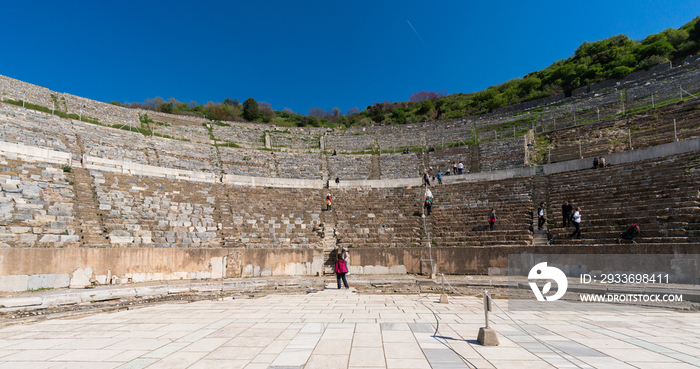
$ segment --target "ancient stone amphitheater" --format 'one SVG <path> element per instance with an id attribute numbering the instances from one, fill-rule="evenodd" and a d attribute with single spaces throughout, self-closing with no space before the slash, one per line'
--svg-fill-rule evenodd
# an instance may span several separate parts
<path id="1" fill-rule="evenodd" d="M 645 72 L 577 90 L 570 96 L 558 96 L 501 109 L 479 117 L 397 126 L 352 127 L 345 130 L 318 128 L 283 128 L 262 124 L 220 122 L 117 107 L 0 76 L 0 194 L 0 291 L 15 291 L 163 280 L 288 275 L 321 275 L 328 273 L 333 251 L 339 246 L 350 247 L 350 272 L 357 274 L 401 274 L 410 273 L 499 274 L 511 253 L 673 253 L 698 254 L 700 237 L 700 97 L 691 95 L 700 92 L 700 60 L 696 55 L 675 65 L 665 64 Z M 445 176 L 442 185 L 431 184 L 435 202 L 432 216 L 422 217 L 422 172 L 451 169 L 453 162 L 463 162 L 465 174 Z M 583 210 L 583 240 L 570 240 L 561 224 L 560 207 L 565 199 Z M 616 244 L 615 237 L 633 222 L 641 222 L 642 234 L 635 244 Z M 546 231 L 537 231 L 534 210 L 543 200 L 548 204 Z M 31 104 L 80 117 L 72 120 L 21 105 Z M 591 170 L 592 157 L 605 156 L 611 168 Z M 487 231 L 487 215 L 493 207 L 499 216 L 495 231 Z M 325 194 L 333 195 L 333 211 L 325 211 Z M 558 237 L 552 246 L 547 244 L 546 232 Z M 142 124 L 139 116 L 145 114 L 155 122 Z M 147 136 L 135 128 L 147 128 Z"/>

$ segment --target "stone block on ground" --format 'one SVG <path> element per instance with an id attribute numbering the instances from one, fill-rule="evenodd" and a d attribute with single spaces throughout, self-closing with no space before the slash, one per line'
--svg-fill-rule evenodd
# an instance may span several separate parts
<path id="1" fill-rule="evenodd" d="M 11 298 L 0 298 L 0 306 L 7 308 L 21 307 L 32 306 L 37 306 L 42 304 L 42 297 L 13 297 Z"/>
<path id="2" fill-rule="evenodd" d="M 28 276 L 27 289 L 30 290 L 35 290 L 45 288 L 62 288 L 70 286 L 70 275 L 66 273 L 67 274 L 36 274 Z"/>
<path id="3" fill-rule="evenodd" d="M 14 292 L 23 291 L 27 290 L 28 283 L 28 279 L 29 279 L 27 275 L 8 275 L 4 276 L 0 276 L 0 291 Z"/>

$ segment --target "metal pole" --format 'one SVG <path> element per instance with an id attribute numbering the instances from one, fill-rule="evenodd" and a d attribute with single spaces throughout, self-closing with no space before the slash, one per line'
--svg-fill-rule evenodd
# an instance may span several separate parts
<path id="1" fill-rule="evenodd" d="M 23 92 L 22 107 L 24 108 L 25 106 L 26 92 Z"/>
<path id="2" fill-rule="evenodd" d="M 576 111 L 574 111 L 574 119 L 575 127 L 577 124 L 576 115 Z"/>
<path id="3" fill-rule="evenodd" d="M 600 121 L 600 114 L 599 107 L 597 107 L 597 120 Z"/>
<path id="4" fill-rule="evenodd" d="M 679 86 L 680 98 L 681 102 L 683 100 L 682 89 L 680 85 Z"/>
<path id="5" fill-rule="evenodd" d="M 579 148 L 580 158 L 583 159 L 582 154 L 582 144 L 580 138 L 579 141 Z"/>
<path id="6" fill-rule="evenodd" d="M 654 94 L 652 92 L 651 96 L 652 102 L 652 108 L 655 108 L 654 98 Z"/>
<path id="7" fill-rule="evenodd" d="M 631 138 L 631 130 L 632 129 L 628 128 L 628 132 L 629 140 L 630 150 L 633 150 Z"/>
<path id="8" fill-rule="evenodd" d="M 485 289 L 483 290 L 484 298 L 484 302 L 485 322 L 485 328 L 488 329 L 489 327 L 489 316 L 488 318 L 489 304 L 487 290 Z"/>
<path id="9" fill-rule="evenodd" d="M 677 133 L 676 120 L 675 118 L 674 121 L 674 137 L 675 141 L 678 141 Z"/>

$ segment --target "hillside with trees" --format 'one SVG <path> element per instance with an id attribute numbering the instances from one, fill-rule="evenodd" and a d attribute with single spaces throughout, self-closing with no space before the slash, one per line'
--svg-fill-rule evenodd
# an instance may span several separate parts
<path id="1" fill-rule="evenodd" d="M 347 127 L 355 125 L 388 124 L 403 124 L 456 118 L 488 113 L 497 108 L 550 96 L 559 93 L 569 93 L 577 88 L 610 79 L 622 79 L 633 71 L 644 70 L 667 61 L 677 60 L 700 52 L 700 16 L 677 29 L 670 28 L 639 41 L 632 40 L 624 35 L 616 35 L 600 41 L 582 43 L 569 58 L 557 61 L 546 68 L 475 93 L 457 93 L 448 95 L 443 91 L 422 91 L 411 95 L 408 101 L 375 103 L 362 110 L 355 107 L 344 113 L 337 107 L 327 110 L 317 107 L 310 108 L 306 115 L 294 112 L 290 109 L 274 110 L 269 103 L 249 98 L 242 103 L 235 99 L 226 98 L 220 103 L 208 102 L 205 106 L 192 101 L 186 103 L 170 97 L 167 101 L 159 97 L 148 99 L 142 103 L 121 103 L 113 100 L 109 103 L 121 106 L 154 110 L 167 113 L 202 116 L 212 120 L 227 121 L 250 121 L 275 124 L 281 126 L 308 126 Z"/>

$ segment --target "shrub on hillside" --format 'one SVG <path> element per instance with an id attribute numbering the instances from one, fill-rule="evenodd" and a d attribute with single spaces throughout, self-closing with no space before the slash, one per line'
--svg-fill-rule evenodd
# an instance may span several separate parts
<path id="1" fill-rule="evenodd" d="M 243 116 L 246 120 L 251 121 L 257 119 L 260 115 L 259 108 L 257 102 L 251 97 L 243 101 Z"/>

